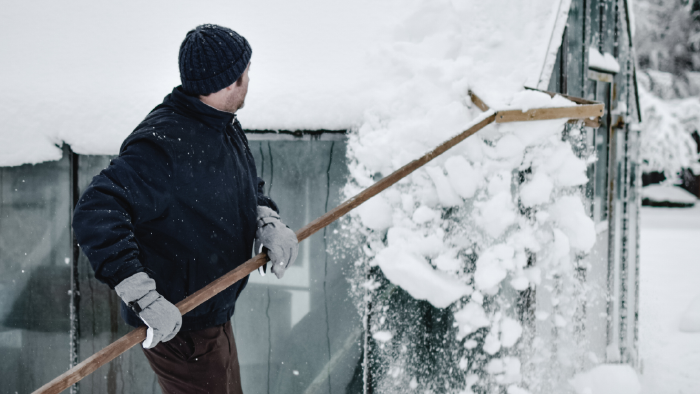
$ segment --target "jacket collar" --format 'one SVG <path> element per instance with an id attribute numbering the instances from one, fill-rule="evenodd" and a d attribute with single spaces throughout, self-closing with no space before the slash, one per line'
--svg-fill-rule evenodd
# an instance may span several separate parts
<path id="1" fill-rule="evenodd" d="M 166 96 L 163 103 L 171 105 L 177 110 L 211 128 L 218 130 L 224 129 L 225 127 L 233 122 L 236 115 L 218 110 L 204 103 L 196 96 L 192 96 L 185 93 L 181 86 L 178 86 L 173 89 L 172 93 Z"/>

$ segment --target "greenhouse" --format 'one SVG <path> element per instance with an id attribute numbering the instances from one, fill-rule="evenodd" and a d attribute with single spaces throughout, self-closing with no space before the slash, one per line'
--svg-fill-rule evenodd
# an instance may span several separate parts
<path id="1" fill-rule="evenodd" d="M 232 320 L 239 355 L 243 388 L 246 393 L 379 393 L 402 392 L 465 393 L 554 393 L 576 374 L 603 364 L 622 364 L 638 369 L 639 218 L 641 181 L 638 132 L 632 125 L 640 121 L 628 4 L 625 0 L 539 0 L 516 6 L 505 1 L 416 1 L 405 7 L 391 1 L 328 5 L 299 0 L 297 7 L 273 0 L 221 6 L 224 12 L 258 15 L 271 5 L 277 9 L 262 27 L 250 20 L 220 16 L 214 21 L 248 35 L 253 47 L 251 93 L 240 116 L 266 194 L 276 201 L 287 224 L 295 231 L 464 129 L 489 111 L 515 111 L 604 104 L 602 117 L 496 122 L 300 244 L 299 258 L 283 279 L 252 273 Z M 121 141 L 176 83 L 177 40 L 203 16 L 182 7 L 160 27 L 149 27 L 137 34 L 105 14 L 89 22 L 126 36 L 132 47 L 97 48 L 91 64 L 75 66 L 51 50 L 52 38 L 43 43 L 53 66 L 48 78 L 77 81 L 70 90 L 49 82 L 46 97 L 36 101 L 31 90 L 7 82 L 21 108 L 10 115 L 5 96 L 0 116 L 14 119 L 0 130 L 0 349 L 0 393 L 32 392 L 132 330 L 119 316 L 120 298 L 97 279 L 71 231 L 72 210 L 84 189 L 118 154 Z M 70 392 L 103 393 L 162 392 L 142 352 L 132 349 L 71 387 Z M 99 72 L 95 72 L 116 48 L 127 52 L 129 58 Z M 73 53 L 81 53 L 83 45 L 111 38 L 104 32 L 71 44 Z M 142 58 L 153 63 L 137 74 L 133 65 Z M 18 74 L 40 72 L 46 64 L 36 64 Z M 134 4 L 111 12 L 136 12 Z M 78 16 L 47 25 L 76 23 Z M 158 11 L 147 6 L 141 13 L 154 16 Z M 75 76 L 91 68 L 86 81 Z M 34 32 L 20 39 L 34 43 Z M 156 44 L 141 43 L 151 34 Z M 18 5 L 17 16 L 29 12 Z"/>

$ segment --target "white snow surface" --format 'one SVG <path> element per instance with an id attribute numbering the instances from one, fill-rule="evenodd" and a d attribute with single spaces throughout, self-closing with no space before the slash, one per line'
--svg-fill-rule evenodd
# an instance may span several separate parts
<path id="1" fill-rule="evenodd" d="M 393 334 L 389 331 L 378 331 L 374 333 L 373 333 L 372 337 L 377 340 L 381 342 L 386 342 L 390 341 L 393 337 Z"/>
<path id="2" fill-rule="evenodd" d="M 464 347 L 484 356 L 492 370 L 484 378 L 484 385 L 499 385 L 514 393 L 522 392 L 520 382 L 537 385 L 554 366 L 546 363 L 553 358 L 543 353 L 532 358 L 545 361 L 528 376 L 521 376 L 520 365 L 499 357 L 517 347 L 523 331 L 512 309 L 512 294 L 536 286 L 556 275 L 563 289 L 571 289 L 577 281 L 571 259 L 573 253 L 589 253 L 596 239 L 594 223 L 586 214 L 579 185 L 587 184 L 586 163 L 595 158 L 576 152 L 562 134 L 567 119 L 509 123 L 489 125 L 379 195 L 366 209 L 351 214 L 352 229 L 357 231 L 365 256 L 355 264 L 361 268 L 360 281 L 367 281 L 365 264 L 378 266 L 386 279 L 417 299 L 426 300 L 437 308 L 448 308 L 453 314 L 458 342 L 444 344 L 449 348 Z M 348 198 L 488 116 L 473 105 L 465 93 L 472 88 L 492 109 L 527 109 L 575 105 L 564 98 L 522 88 L 531 77 L 536 83 L 541 71 L 529 63 L 530 55 L 510 64 L 512 54 L 524 49 L 511 47 L 512 39 L 536 53 L 541 46 L 557 52 L 558 47 L 549 47 L 552 30 L 542 36 L 529 34 L 534 30 L 526 16 L 546 5 L 542 2 L 468 2 L 464 3 L 422 0 L 396 28 L 397 36 L 421 31 L 421 38 L 401 41 L 384 47 L 386 81 L 382 81 L 382 99 L 365 112 L 359 126 L 349 135 L 348 150 L 350 181 L 343 192 Z M 572 314 L 558 312 L 549 317 L 560 327 L 571 326 Z M 394 365 L 412 362 L 410 352 L 401 352 L 385 362 Z M 561 311 L 576 310 L 569 296 L 556 300 Z M 567 2 L 550 2 L 547 7 L 553 18 Z M 382 309 L 384 324 L 404 325 Z M 418 382 L 419 392 L 439 382 Z M 483 342 L 472 337 L 479 328 L 486 334 Z M 522 204 L 533 209 L 527 214 L 518 206 Z M 569 138 L 580 135 L 574 126 Z M 512 26 L 501 25 L 501 21 L 512 21 Z M 493 20 L 483 15 L 499 15 Z M 472 392 L 468 384 L 462 391 Z M 386 303 L 387 311 L 395 306 Z"/>
<path id="3" fill-rule="evenodd" d="M 699 295 L 692 300 L 685 311 L 681 317 L 680 321 L 679 326 L 680 331 L 685 332 L 700 332 L 700 291 Z"/>
<path id="4" fill-rule="evenodd" d="M 697 197 L 685 190 L 679 187 L 670 185 L 653 184 L 642 188 L 642 197 L 657 202 L 670 202 L 688 204 L 693 204 L 697 202 Z"/>
<path id="5" fill-rule="evenodd" d="M 632 367 L 628 365 L 616 364 L 603 364 L 595 367 L 588 371 L 576 374 L 569 382 L 574 388 L 576 394 L 637 394 L 641 393 L 641 387 L 639 379 L 636 373 Z"/>
<path id="6" fill-rule="evenodd" d="M 395 116 L 413 109 L 416 113 L 453 114 L 460 111 L 469 86 L 493 107 L 507 105 L 523 85 L 536 86 L 548 55 L 557 50 L 550 43 L 556 21 L 569 10 L 558 0 L 538 0 L 529 2 L 458 0 L 359 0 L 351 2 L 260 0 L 231 1 L 215 0 L 202 4 L 182 0 L 128 1 L 109 3 L 80 0 L 65 4 L 42 0 L 32 2 L 8 1 L 0 15 L 0 51 L 8 61 L 0 63 L 0 89 L 0 167 L 60 159 L 59 145 L 65 142 L 80 154 L 116 154 L 123 139 L 179 82 L 177 59 L 179 46 L 187 31 L 202 23 L 216 23 L 234 29 L 246 37 L 253 47 L 250 92 L 239 118 L 247 129 L 349 129 L 361 126 L 376 108 L 394 109 Z M 423 130 L 448 126 L 428 120 L 405 128 Z M 449 117 L 457 129 L 468 119 Z M 410 95 L 413 100 L 392 101 L 398 95 Z M 394 122 L 416 122 L 397 116 Z"/>
<path id="7" fill-rule="evenodd" d="M 394 227 L 388 233 L 389 246 L 381 250 L 375 257 L 375 262 L 391 282 L 403 288 L 416 299 L 427 300 L 434 305 L 441 308 L 446 307 L 462 297 L 471 294 L 473 289 L 439 269 L 434 269 L 425 259 L 429 257 L 437 257 L 443 247 L 441 236 L 429 236 L 425 237 L 409 229 Z"/>
<path id="8" fill-rule="evenodd" d="M 621 70 L 619 64 L 615 58 L 612 54 L 606 52 L 602 54 L 594 47 L 589 47 L 589 67 L 599 70 L 613 73 L 617 73 Z"/>
<path id="9" fill-rule="evenodd" d="M 700 386 L 700 333 L 683 330 L 684 325 L 690 323 L 691 313 L 696 316 L 699 296 L 698 279 L 700 275 L 700 265 L 697 260 L 700 255 L 700 205 L 689 208 L 665 208 L 643 207 L 641 214 L 640 321 L 640 350 L 642 373 L 641 378 L 644 394 L 670 393 L 697 393 Z"/>

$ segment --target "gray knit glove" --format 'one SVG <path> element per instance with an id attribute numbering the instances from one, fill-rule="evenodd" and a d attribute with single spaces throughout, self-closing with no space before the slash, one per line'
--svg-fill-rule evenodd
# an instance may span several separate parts
<path id="1" fill-rule="evenodd" d="M 156 282 L 143 272 L 135 274 L 119 283 L 115 288 L 118 295 L 139 317 L 148 326 L 147 337 L 142 346 L 147 349 L 155 347 L 160 342 L 167 342 L 177 334 L 182 324 L 182 317 L 178 308 L 163 297 L 156 290 Z"/>
<path id="2" fill-rule="evenodd" d="M 265 247 L 271 263 L 271 270 L 278 278 L 282 278 L 287 267 L 295 262 L 298 252 L 298 241 L 295 233 L 281 221 L 279 216 L 275 211 L 268 207 L 258 205 L 257 210 L 257 222 L 258 226 L 254 246 L 255 253 L 261 253 Z"/>

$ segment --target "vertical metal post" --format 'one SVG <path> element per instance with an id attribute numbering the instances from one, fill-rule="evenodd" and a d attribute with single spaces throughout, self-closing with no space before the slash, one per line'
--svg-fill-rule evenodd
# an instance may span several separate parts
<path id="1" fill-rule="evenodd" d="M 638 349 L 639 339 L 639 317 L 640 295 L 640 235 L 641 197 L 641 189 L 642 185 L 641 178 L 642 174 L 641 170 L 640 164 L 635 165 L 634 187 L 635 193 L 635 249 L 635 284 L 634 325 L 634 333 L 633 341 L 635 348 L 635 360 L 632 361 L 639 367 L 639 353 Z M 638 163 L 640 146 L 641 130 L 636 131 L 635 146 L 635 158 Z"/>
<path id="2" fill-rule="evenodd" d="M 614 37 L 613 52 L 613 56 L 617 59 L 619 56 L 619 24 L 620 20 L 619 9 L 619 0 L 615 0 L 614 7 Z"/>
<path id="3" fill-rule="evenodd" d="M 622 189 L 621 201 L 622 209 L 620 243 L 620 274 L 619 278 L 620 284 L 619 309 L 619 336 L 620 362 L 629 362 L 628 336 L 627 334 L 628 326 L 628 272 L 629 258 L 628 249 L 629 227 L 629 209 L 628 205 L 629 189 L 629 128 L 625 123 L 624 128 L 624 146 L 621 183 Z M 619 25 L 620 21 L 619 8 L 619 0 L 614 0 L 614 41 L 613 54 L 615 58 L 619 58 Z M 621 77 L 621 83 L 627 83 L 625 87 L 625 92 L 629 92 L 629 88 L 628 81 L 624 81 Z"/>
<path id="4" fill-rule="evenodd" d="M 370 365 L 370 325 L 372 304 L 370 300 L 370 296 L 371 290 L 367 289 L 365 292 L 365 312 L 363 318 L 364 333 L 363 338 L 363 394 L 372 394 L 372 387 Z M 371 277 L 369 267 L 366 278 L 368 279 Z"/>
<path id="5" fill-rule="evenodd" d="M 628 325 L 627 318 L 628 277 L 628 243 L 629 231 L 628 227 L 629 215 L 628 207 L 629 183 L 629 159 L 628 155 L 629 129 L 626 125 L 624 131 L 624 155 L 622 185 L 622 220 L 621 243 L 620 282 L 619 317 L 620 317 L 619 330 L 619 339 L 621 358 L 621 362 L 629 362 L 629 356 L 627 342 L 627 335 Z"/>
<path id="6" fill-rule="evenodd" d="M 568 27 L 565 27 L 563 35 L 562 42 L 560 49 L 560 87 L 560 93 L 568 94 L 568 83 L 567 79 L 568 63 Z"/>
<path id="7" fill-rule="evenodd" d="M 78 262 L 80 251 L 75 235 L 72 229 L 72 219 L 74 209 L 78 202 L 79 196 L 78 174 L 79 156 L 68 146 L 67 150 L 70 157 L 70 191 L 71 203 L 70 210 L 72 254 L 71 265 L 71 283 L 70 306 L 70 364 L 71 368 L 79 363 L 80 329 L 79 309 L 80 305 L 80 294 Z M 79 393 L 79 387 L 77 383 L 70 387 L 70 394 L 75 394 Z"/>
<path id="8" fill-rule="evenodd" d="M 608 133 L 608 176 L 608 194 L 607 209 L 608 231 L 608 264 L 607 287 L 608 292 L 607 313 L 607 343 L 608 347 L 614 344 L 614 324 L 613 320 L 614 316 L 615 272 L 615 260 L 616 214 L 614 208 L 614 204 L 616 176 L 616 152 L 617 146 L 616 141 L 617 137 L 615 128 L 611 126 L 612 120 L 610 106 L 612 99 L 612 82 L 606 98 L 606 125 Z"/>

